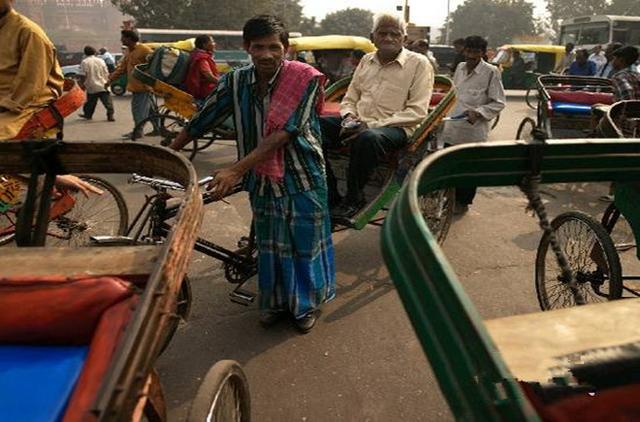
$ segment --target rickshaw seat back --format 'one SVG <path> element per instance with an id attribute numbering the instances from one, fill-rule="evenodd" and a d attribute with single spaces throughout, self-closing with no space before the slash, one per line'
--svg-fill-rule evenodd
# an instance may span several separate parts
<path id="1" fill-rule="evenodd" d="M 57 421 L 62 419 L 69 397 L 75 386 L 83 366 L 87 353 L 88 346 L 41 346 L 1 345 L 0 352 L 0 419 L 7 421 Z"/>
<path id="2" fill-rule="evenodd" d="M 587 105 L 601 104 L 612 105 L 614 100 L 612 93 L 602 92 L 576 91 L 570 91 L 548 90 L 549 96 L 552 102 L 571 103 Z"/>
<path id="3" fill-rule="evenodd" d="M 11 344 L 28 344 L 73 345 L 90 343 L 93 334 L 103 312 L 110 307 L 132 295 L 133 291 L 128 283 L 114 277 L 87 278 L 45 277 L 41 278 L 17 277 L 6 279 L 0 279 L 0 309 L 11 310 L 11 312 L 0 312 L 0 343 Z"/>
<path id="4" fill-rule="evenodd" d="M 52 103 L 47 107 L 36 113 L 25 123 L 18 134 L 14 139 L 41 138 L 48 136 L 50 131 L 56 128 L 60 130 L 62 124 L 61 120 L 70 115 L 83 105 L 86 100 L 86 94 L 77 84 L 73 84 L 65 79 L 65 91 L 63 95 Z"/>
<path id="5" fill-rule="evenodd" d="M 552 102 L 552 108 L 554 113 L 558 113 L 572 115 L 583 116 L 587 116 L 591 115 L 591 106 L 589 105 L 561 102 Z"/>

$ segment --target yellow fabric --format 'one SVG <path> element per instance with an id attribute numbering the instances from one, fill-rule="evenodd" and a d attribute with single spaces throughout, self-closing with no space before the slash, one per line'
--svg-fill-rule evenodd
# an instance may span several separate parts
<path id="1" fill-rule="evenodd" d="M 0 141 L 14 138 L 25 123 L 31 116 L 61 95 L 64 79 L 56 58 L 55 47 L 40 27 L 29 19 L 12 10 L 0 20 L 0 41 L 2 45 L 0 49 L 0 108 L 6 110 L 0 112 Z"/>
<path id="2" fill-rule="evenodd" d="M 127 90 L 131 92 L 143 92 L 148 91 L 151 89 L 145 85 L 132 75 L 136 65 L 147 63 L 147 56 L 152 53 L 152 49 L 148 46 L 144 44 L 138 43 L 126 57 L 121 60 L 116 70 L 109 77 L 110 81 L 113 81 L 117 79 L 123 74 L 127 73 Z"/>

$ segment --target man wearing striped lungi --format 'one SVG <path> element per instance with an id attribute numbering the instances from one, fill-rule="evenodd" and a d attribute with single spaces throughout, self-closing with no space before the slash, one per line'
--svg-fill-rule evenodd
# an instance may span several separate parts
<path id="1" fill-rule="evenodd" d="M 205 105 L 170 147 L 177 150 L 218 125 L 232 114 L 238 136 L 239 161 L 232 166 L 215 172 L 215 179 L 209 186 L 218 198 L 225 197 L 242 177 L 244 187 L 249 193 L 254 219 L 258 249 L 258 279 L 261 312 L 260 321 L 263 326 L 270 326 L 287 314 L 291 315 L 297 328 L 305 333 L 314 327 L 320 305 L 335 297 L 335 269 L 325 175 L 325 164 L 322 152 L 318 111 L 322 108 L 324 76 L 305 63 L 283 60 L 288 47 L 288 35 L 282 22 L 274 16 L 262 15 L 248 20 L 243 29 L 244 46 L 252 58 L 253 64 L 231 72 L 221 78 L 218 87 L 207 99 Z"/>

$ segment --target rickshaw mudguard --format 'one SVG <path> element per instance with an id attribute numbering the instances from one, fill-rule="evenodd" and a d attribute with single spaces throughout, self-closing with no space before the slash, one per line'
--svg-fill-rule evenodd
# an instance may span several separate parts
<path id="1" fill-rule="evenodd" d="M 433 154 L 419 165 L 400 192 L 386 219 L 382 232 L 382 251 L 392 279 L 454 416 L 459 420 L 540 420 L 511 373 L 488 332 L 477 310 L 469 299 L 442 250 L 428 229 L 417 202 L 418 196 L 435 190 L 454 187 L 491 186 L 518 186 L 531 171 L 532 164 L 530 159 L 533 145 L 522 142 L 497 142 L 456 146 Z M 541 173 L 543 183 L 640 180 L 640 141 L 598 140 L 550 141 L 544 146 Z"/>

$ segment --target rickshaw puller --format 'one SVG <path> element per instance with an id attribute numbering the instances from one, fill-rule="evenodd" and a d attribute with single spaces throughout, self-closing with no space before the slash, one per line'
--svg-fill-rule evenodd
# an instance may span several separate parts
<path id="1" fill-rule="evenodd" d="M 238 136 L 239 162 L 216 172 L 214 181 L 208 186 L 220 200 L 244 177 L 244 187 L 249 193 L 253 213 L 258 251 L 258 281 L 261 325 L 270 326 L 287 313 L 293 316 L 296 327 L 305 334 L 315 325 L 318 307 L 335 297 L 335 267 L 323 156 L 317 110 L 322 109 L 324 76 L 312 67 L 304 63 L 284 60 L 288 45 L 288 35 L 282 22 L 274 16 L 262 15 L 248 20 L 243 29 L 244 47 L 251 56 L 253 64 L 224 75 L 204 106 L 170 146 L 176 150 L 219 125 L 232 114 Z"/>

